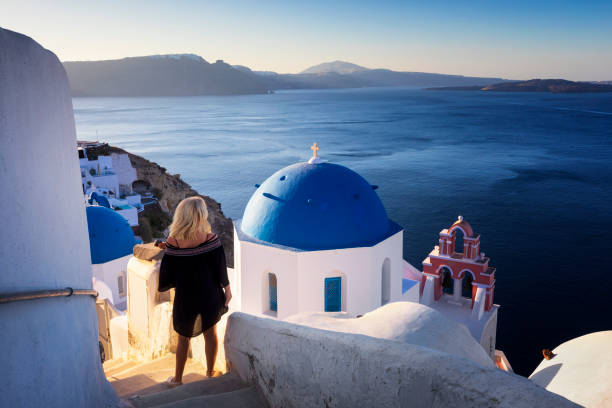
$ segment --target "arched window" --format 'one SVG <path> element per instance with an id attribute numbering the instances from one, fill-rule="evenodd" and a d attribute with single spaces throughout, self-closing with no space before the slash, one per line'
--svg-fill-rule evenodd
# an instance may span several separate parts
<path id="1" fill-rule="evenodd" d="M 463 279 L 462 286 L 462 297 L 468 298 L 472 298 L 472 290 L 473 276 L 471 272 L 465 271 L 465 275 Z"/>
<path id="2" fill-rule="evenodd" d="M 341 298 L 342 289 L 341 287 L 342 277 L 330 277 L 324 279 L 324 299 L 325 303 L 324 308 L 325 312 L 337 312 L 341 311 L 341 307 L 342 303 Z"/>
<path id="3" fill-rule="evenodd" d="M 455 241 L 455 252 L 458 253 L 463 253 L 464 251 L 464 235 L 463 231 L 459 228 L 456 228 L 453 233 Z"/>
<path id="4" fill-rule="evenodd" d="M 443 293 L 451 295 L 454 293 L 454 284 L 451 271 L 447 267 L 443 267 L 440 271 L 441 278 L 442 276 L 441 282 Z"/>
<path id="5" fill-rule="evenodd" d="M 121 298 L 122 297 L 126 296 L 126 286 L 125 288 L 126 273 L 123 269 L 117 277 L 118 294 Z"/>
<path id="6" fill-rule="evenodd" d="M 269 306 L 269 310 L 272 312 L 277 312 L 278 307 L 277 298 L 277 279 L 276 275 L 272 273 L 268 273 L 268 284 Z"/>
<path id="7" fill-rule="evenodd" d="M 382 267 L 381 276 L 381 306 L 384 305 L 390 301 L 391 283 L 391 279 L 390 262 L 389 258 L 386 258 L 383 263 Z"/>

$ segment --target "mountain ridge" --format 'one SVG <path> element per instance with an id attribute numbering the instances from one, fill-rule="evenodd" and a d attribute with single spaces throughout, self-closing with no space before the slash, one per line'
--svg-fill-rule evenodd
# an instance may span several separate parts
<path id="1" fill-rule="evenodd" d="M 369 69 L 364 67 L 353 63 L 337 60 L 336 61 L 326 62 L 312 66 L 300 72 L 299 74 L 319 74 L 324 73 L 335 72 L 341 74 L 350 74 L 355 72 L 359 72 L 368 70 Z"/>
<path id="2" fill-rule="evenodd" d="M 266 94 L 275 90 L 298 89 L 333 89 L 375 87 L 406 87 L 425 88 L 430 87 L 485 86 L 508 81 L 502 78 L 481 77 L 419 72 L 404 72 L 385 69 L 370 69 L 345 61 L 332 61 L 312 66 L 298 74 L 282 74 L 271 71 L 254 71 L 244 65 L 230 65 L 221 60 L 210 63 L 200 56 L 188 53 L 184 54 L 165 54 L 96 61 L 67 61 L 63 63 L 68 76 L 73 96 L 115 96 L 138 97 L 214 95 Z"/>
<path id="3" fill-rule="evenodd" d="M 269 90 L 262 81 L 232 67 L 221 60 L 211 64 L 196 54 L 166 54 L 97 61 L 67 61 L 63 63 L 67 73 L 73 96 L 135 96 L 140 97 L 163 96 L 226 95 L 267 93 Z"/>

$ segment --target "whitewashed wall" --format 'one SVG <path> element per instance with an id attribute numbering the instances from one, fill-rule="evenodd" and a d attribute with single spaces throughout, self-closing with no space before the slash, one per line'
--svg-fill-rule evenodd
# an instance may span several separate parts
<path id="1" fill-rule="evenodd" d="M 0 29 L 0 187 L 0 206 L 6 238 L 0 248 L 0 293 L 73 287 L 86 290 L 93 287 L 85 209 L 83 201 L 71 96 L 65 71 L 56 56 L 27 37 L 7 30 Z M 104 376 L 100 360 L 95 305 L 93 297 L 75 296 L 0 304 L 0 364 L 2 368 L 1 405 L 8 407 L 99 407 L 115 405 L 119 400 Z"/>
<path id="2" fill-rule="evenodd" d="M 137 178 L 137 174 L 136 170 L 132 165 L 127 154 L 119 154 L 113 153 L 111 155 L 113 168 L 118 178 L 118 184 L 128 186 L 130 191 L 132 191 L 132 184 Z"/>
<path id="3" fill-rule="evenodd" d="M 225 337 L 225 355 L 231 367 L 242 379 L 255 385 L 272 408 L 331 407 L 379 407 L 444 408 L 448 407 L 547 408 L 579 407 L 569 401 L 538 386 L 527 379 L 492 367 L 485 367 L 466 359 L 412 344 L 349 333 L 338 333 L 240 313 L 233 313 L 228 319 Z"/>
<path id="4" fill-rule="evenodd" d="M 138 220 L 138 213 L 136 208 L 129 208 L 131 209 L 120 210 L 116 210 L 116 212 L 126 219 L 128 222 L 130 226 L 137 226 L 139 225 Z"/>
<path id="5" fill-rule="evenodd" d="M 113 191 L 116 197 L 119 197 L 119 185 L 117 176 L 114 174 L 108 174 L 110 175 L 95 176 L 90 179 L 95 187 L 100 187 L 108 189 Z"/>
<path id="6" fill-rule="evenodd" d="M 123 257 L 115 259 L 105 263 L 92 265 L 93 276 L 98 280 L 104 281 L 112 291 L 113 299 L 115 305 L 119 305 L 127 301 L 127 268 L 128 262 L 133 255 L 127 255 Z M 118 285 L 118 278 L 123 271 L 124 289 L 122 296 L 120 293 Z"/>
<path id="7" fill-rule="evenodd" d="M 373 310 L 381 305 L 381 284 L 383 263 L 388 257 L 390 264 L 390 301 L 398 301 L 402 299 L 402 232 L 398 232 L 375 246 L 335 250 L 315 251 L 293 251 L 240 240 L 238 234 L 234 233 L 236 271 L 240 281 L 238 291 L 242 311 L 253 314 L 268 314 L 268 273 L 274 273 L 277 277 L 278 312 L 272 315 L 280 319 L 299 313 L 311 311 L 324 311 L 324 278 L 338 276 L 342 277 L 342 310 L 353 316 Z"/>
<path id="8" fill-rule="evenodd" d="M 498 314 L 497 309 L 495 309 L 492 316 L 490 317 L 483 330 L 481 338 L 480 343 L 483 348 L 489 355 L 491 359 L 495 360 L 496 336 Z"/>

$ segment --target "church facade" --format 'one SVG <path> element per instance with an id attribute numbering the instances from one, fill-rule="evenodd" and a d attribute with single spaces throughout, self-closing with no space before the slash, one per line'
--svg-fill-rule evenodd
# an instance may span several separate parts
<path id="1" fill-rule="evenodd" d="M 321 161 L 317 155 L 318 146 L 314 144 L 314 157 L 307 162 L 293 164 L 278 171 L 257 187 L 245 209 L 243 218 L 235 223 L 234 243 L 237 303 L 236 307 L 243 312 L 266 315 L 280 319 L 305 311 L 345 312 L 351 316 L 361 315 L 392 301 L 408 300 L 418 302 L 418 289 L 403 291 L 403 229 L 390 220 L 373 186 L 357 173 L 341 165 Z"/>

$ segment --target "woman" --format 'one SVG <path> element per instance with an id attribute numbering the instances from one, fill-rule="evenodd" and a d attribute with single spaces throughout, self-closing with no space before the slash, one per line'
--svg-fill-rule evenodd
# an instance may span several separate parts
<path id="1" fill-rule="evenodd" d="M 206 204 L 201 197 L 190 197 L 180 202 L 175 212 L 167 241 L 159 245 L 167 249 L 161 262 L 158 291 L 165 291 L 173 287 L 176 288 L 173 309 L 173 328 L 179 335 L 176 353 L 176 363 L 175 376 L 167 379 L 167 384 L 172 387 L 182 384 L 182 377 L 189 348 L 190 338 L 204 333 L 207 368 L 206 375 L 212 377 L 218 347 L 217 343 L 216 324 L 227 310 L 232 296 L 227 274 L 226 260 L 223 247 L 218 236 L 211 233 Z"/>

